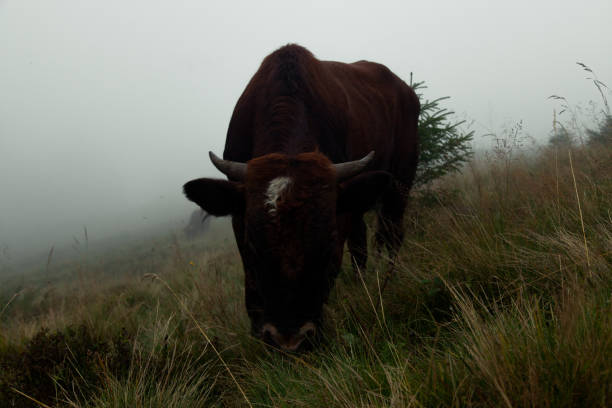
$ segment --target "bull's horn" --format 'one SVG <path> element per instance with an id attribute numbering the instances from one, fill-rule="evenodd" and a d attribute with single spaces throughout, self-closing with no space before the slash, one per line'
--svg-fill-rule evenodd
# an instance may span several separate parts
<path id="1" fill-rule="evenodd" d="M 246 174 L 247 164 L 243 163 L 226 160 L 222 159 L 217 156 L 211 151 L 209 151 L 209 156 L 212 162 L 216 168 L 228 177 L 228 179 L 236 181 L 243 181 Z"/>
<path id="2" fill-rule="evenodd" d="M 374 157 L 376 151 L 372 151 L 361 159 L 353 161 L 335 164 L 333 165 L 336 171 L 336 176 L 338 181 L 342 181 L 358 174 L 364 170 Z"/>

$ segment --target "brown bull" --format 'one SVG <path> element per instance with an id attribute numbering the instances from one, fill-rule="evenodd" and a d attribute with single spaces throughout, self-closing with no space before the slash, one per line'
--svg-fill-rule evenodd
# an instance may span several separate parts
<path id="1" fill-rule="evenodd" d="M 185 195 L 213 216 L 232 215 L 232 224 L 244 267 L 246 305 L 254 334 L 286 350 L 297 350 L 306 338 L 315 334 L 321 319 L 322 308 L 340 268 L 345 240 L 348 245 L 355 267 L 365 267 L 367 253 L 366 230 L 362 215 L 379 201 L 377 240 L 387 245 L 393 257 L 404 237 L 402 220 L 408 193 L 416 171 L 418 155 L 417 123 L 420 107 L 418 98 L 410 87 L 383 65 L 365 61 L 348 64 L 331 61 L 318 61 L 306 48 L 288 44 L 266 57 L 238 101 L 229 124 L 223 160 L 210 153 L 211 159 L 216 167 L 227 176 L 228 180 L 202 178 L 190 181 L 184 187 Z"/>

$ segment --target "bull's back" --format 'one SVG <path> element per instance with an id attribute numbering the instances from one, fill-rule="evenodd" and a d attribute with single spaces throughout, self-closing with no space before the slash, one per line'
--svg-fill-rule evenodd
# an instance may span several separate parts
<path id="1" fill-rule="evenodd" d="M 298 102 L 305 105 L 311 129 L 316 129 L 318 147 L 334 162 L 359 159 L 373 150 L 377 153 L 372 168 L 389 171 L 401 180 L 411 179 L 416 163 L 418 142 L 416 128 L 419 111 L 419 102 L 413 90 L 403 81 L 382 64 L 364 61 L 349 64 L 338 62 L 317 60 L 308 50 L 296 45 L 289 45 L 279 49 L 267 57 L 242 94 L 234 110 L 228 130 L 224 158 L 245 163 L 252 158 L 255 138 L 268 137 L 257 127 L 266 122 L 264 107 L 275 97 L 268 92 L 276 86 L 273 73 L 290 67 L 289 74 L 298 76 L 298 84 L 302 89 L 297 94 Z"/>
<path id="2" fill-rule="evenodd" d="M 384 65 L 367 61 L 360 61 L 350 64 L 322 61 L 327 66 L 331 76 L 344 96 L 345 103 L 342 109 L 347 118 L 346 140 L 347 158 L 351 160 L 359 159 L 372 150 L 376 150 L 375 168 L 389 171 L 402 181 L 411 182 L 418 157 L 418 144 L 417 125 L 420 108 L 419 100 L 413 89 L 391 71 Z"/>

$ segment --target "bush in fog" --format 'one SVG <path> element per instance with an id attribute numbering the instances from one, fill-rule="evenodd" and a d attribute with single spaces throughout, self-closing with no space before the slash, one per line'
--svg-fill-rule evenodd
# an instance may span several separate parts
<path id="1" fill-rule="evenodd" d="M 590 129 L 587 129 L 588 144 L 606 144 L 608 145 L 612 143 L 612 115 L 607 114 L 601 122 L 598 129 L 594 130 Z"/>
<path id="2" fill-rule="evenodd" d="M 557 130 L 553 130 L 553 132 L 549 139 L 549 145 L 554 146 L 569 146 L 573 144 L 573 138 L 571 134 L 566 128 L 561 128 Z"/>
<path id="3" fill-rule="evenodd" d="M 416 187 L 428 184 L 444 175 L 458 171 L 472 156 L 471 142 L 475 131 L 464 130 L 465 120 L 453 120 L 454 112 L 440 106 L 441 102 L 451 97 L 447 96 L 431 100 L 425 99 L 418 91 L 426 88 L 423 81 L 412 84 L 413 89 L 417 91 L 421 104 L 421 111 L 419 119 L 419 129 L 420 145 L 419 162 L 415 182 Z"/>
<path id="4" fill-rule="evenodd" d="M 592 129 L 588 128 L 582 123 L 585 113 L 579 106 L 572 106 L 564 96 L 552 95 L 548 98 L 559 102 L 561 108 L 558 115 L 555 110 L 553 121 L 553 132 L 549 140 L 549 144 L 555 146 L 570 146 L 574 141 L 579 140 L 581 144 L 597 145 L 608 144 L 612 143 L 612 117 L 607 96 L 611 94 L 607 85 L 599 79 L 595 73 L 590 67 L 583 63 L 577 62 L 576 64 L 581 67 L 583 71 L 587 73 L 586 80 L 590 81 L 597 90 L 601 98 L 599 102 L 590 101 L 591 110 L 585 114 L 591 122 L 599 122 L 598 129 Z M 557 116 L 562 116 L 566 112 L 570 115 L 569 119 L 565 122 L 559 121 Z"/>

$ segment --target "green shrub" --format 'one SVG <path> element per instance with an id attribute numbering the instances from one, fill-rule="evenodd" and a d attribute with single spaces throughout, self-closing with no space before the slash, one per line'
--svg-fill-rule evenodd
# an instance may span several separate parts
<path id="1" fill-rule="evenodd" d="M 23 348 L 13 345 L 6 346 L 0 350 L 0 406 L 31 407 L 33 402 L 18 394 L 15 390 L 44 403 L 53 405 L 65 394 L 65 390 L 78 389 L 85 395 L 95 391 L 100 381 L 103 368 L 118 375 L 128 370 L 131 352 L 131 340 L 123 330 L 110 339 L 95 338 L 84 324 L 76 327 L 68 327 L 64 330 L 51 333 L 46 329 L 42 329 L 26 342 Z"/>
<path id="2" fill-rule="evenodd" d="M 601 122 L 597 130 L 587 129 L 588 143 L 592 145 L 612 145 L 612 115 L 607 114 Z"/>
<path id="3" fill-rule="evenodd" d="M 456 121 L 453 117 L 454 112 L 440 106 L 441 102 L 451 97 L 443 97 L 432 100 L 423 99 L 423 95 L 416 92 L 421 102 L 421 110 L 418 127 L 420 142 L 419 162 L 414 186 L 426 185 L 439 178 L 459 170 L 472 156 L 471 142 L 475 131 L 464 131 L 465 120 Z M 417 91 L 427 88 L 422 81 L 412 84 L 413 89 Z"/>

